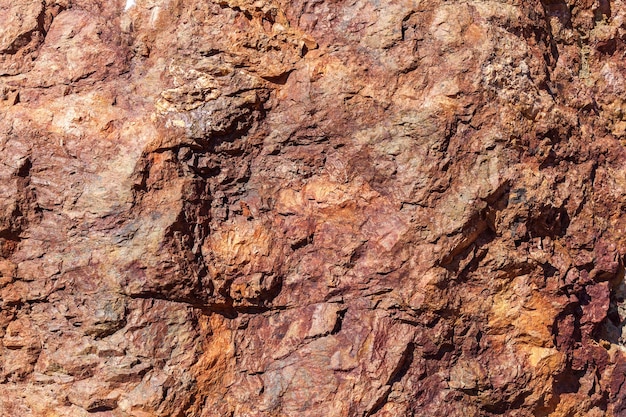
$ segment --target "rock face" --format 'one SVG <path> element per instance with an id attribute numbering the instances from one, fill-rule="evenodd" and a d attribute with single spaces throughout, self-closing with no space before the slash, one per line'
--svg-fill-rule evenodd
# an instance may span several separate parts
<path id="1" fill-rule="evenodd" d="M 626 344 L 622 337 L 626 312 L 623 258 L 626 254 L 626 2 L 620 0 L 468 1 L 421 0 L 135 0 L 0 0 L 0 325 L 0 414 L 4 417 L 44 416 L 381 416 L 626 416 Z"/>

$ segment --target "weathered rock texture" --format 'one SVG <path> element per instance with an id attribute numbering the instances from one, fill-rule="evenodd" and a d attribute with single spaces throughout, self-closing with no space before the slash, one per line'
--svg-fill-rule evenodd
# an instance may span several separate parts
<path id="1" fill-rule="evenodd" d="M 626 2 L 621 0 L 470 1 L 419 0 L 137 0 L 136 5 L 118 0 L 0 0 L 0 414 L 4 417 L 44 416 L 563 416 L 626 416 L 626 347 L 621 336 L 626 313 L 623 259 L 626 252 Z"/>

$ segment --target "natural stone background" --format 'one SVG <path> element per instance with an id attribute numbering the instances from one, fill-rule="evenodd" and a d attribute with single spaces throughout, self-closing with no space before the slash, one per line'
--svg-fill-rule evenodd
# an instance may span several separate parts
<path id="1" fill-rule="evenodd" d="M 626 2 L 619 0 L 472 1 L 418 0 L 139 0 L 126 10 L 123 0 L 0 0 L 0 415 L 4 417 L 293 416 L 626 416 L 626 349 L 622 334 L 626 313 L 623 259 L 626 253 Z"/>

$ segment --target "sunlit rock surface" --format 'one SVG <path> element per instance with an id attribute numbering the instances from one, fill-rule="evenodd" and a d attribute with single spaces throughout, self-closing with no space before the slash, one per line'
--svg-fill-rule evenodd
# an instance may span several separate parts
<path id="1" fill-rule="evenodd" d="M 620 1 L 271 0 L 229 0 L 0 0 L 0 415 L 4 417 L 293 416 L 626 416 L 626 351 L 622 333 L 626 313 L 623 259 L 626 252 L 626 2 Z"/>

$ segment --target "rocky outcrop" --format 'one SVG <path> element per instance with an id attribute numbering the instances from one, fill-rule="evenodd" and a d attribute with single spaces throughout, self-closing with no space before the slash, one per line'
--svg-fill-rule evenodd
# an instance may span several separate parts
<path id="1" fill-rule="evenodd" d="M 626 120 L 626 4 L 620 0 L 480 1 L 407 0 L 365 1 L 138 0 L 134 2 L 90 0 L 0 0 L 0 415 L 5 416 L 139 416 L 621 416 L 626 414 L 625 284 Z"/>

